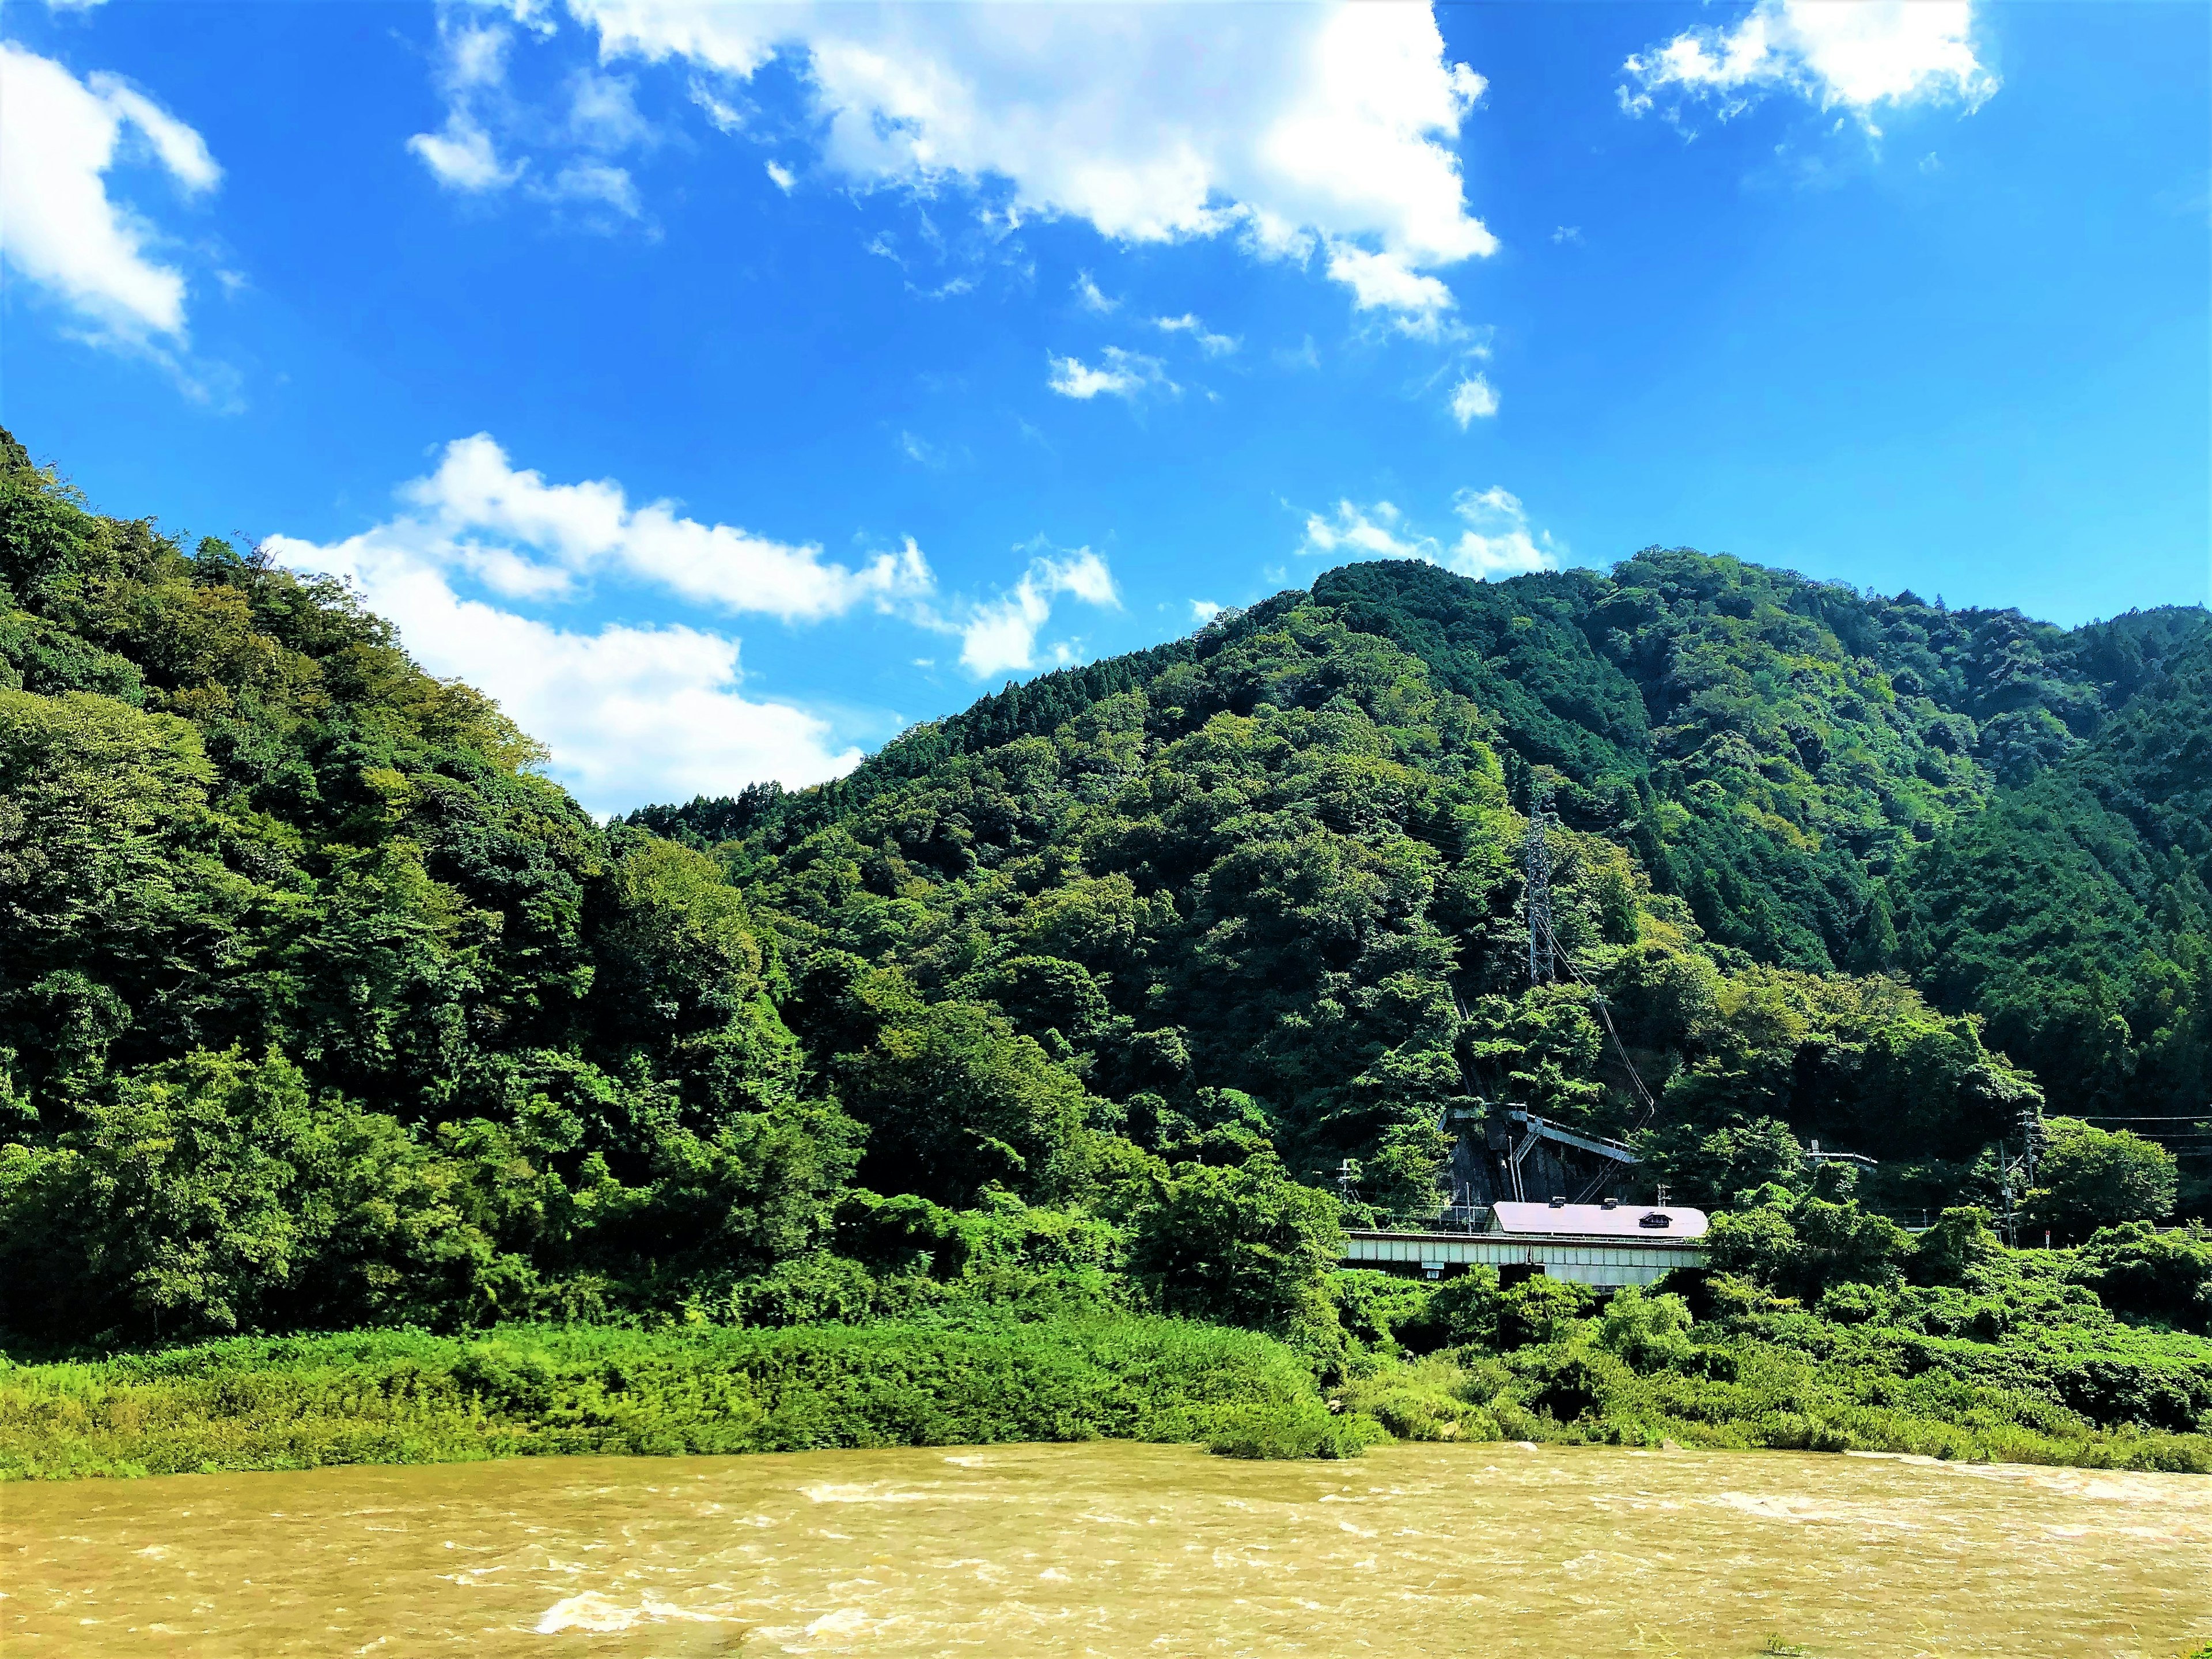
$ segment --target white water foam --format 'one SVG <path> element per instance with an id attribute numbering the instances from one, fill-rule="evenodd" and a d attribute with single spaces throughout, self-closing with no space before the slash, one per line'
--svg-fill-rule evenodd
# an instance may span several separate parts
<path id="1" fill-rule="evenodd" d="M 586 1592 L 558 1601 L 543 1613 L 532 1629 L 535 1633 L 550 1635 L 574 1630 L 594 1633 L 619 1633 L 659 1622 L 727 1623 L 730 1616 L 723 1610 L 687 1608 L 647 1596 L 630 1607 L 598 1592 Z"/>

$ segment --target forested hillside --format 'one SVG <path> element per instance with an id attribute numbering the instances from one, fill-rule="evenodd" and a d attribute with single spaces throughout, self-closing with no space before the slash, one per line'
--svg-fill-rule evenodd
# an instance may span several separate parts
<path id="1" fill-rule="evenodd" d="M 706 857 L 635 830 L 603 829 L 533 769 L 537 748 L 479 694 L 426 677 L 344 589 L 269 566 L 210 538 L 187 552 L 144 523 L 92 516 L 8 440 L 0 465 L 0 1255 L 11 1327 L 149 1335 L 216 1329 L 465 1318 L 605 1303 L 605 1286 L 741 1275 L 815 1245 L 859 1147 L 859 1129 L 830 1103 L 800 1097 L 801 1057 L 774 1006 L 786 988 L 774 942 Z"/>
<path id="2" fill-rule="evenodd" d="M 2064 632 L 2018 616 L 1883 599 L 1689 551 L 1650 550 L 1615 568 L 1480 584 L 1410 562 L 1351 565 L 1170 647 L 1045 677 L 909 735 L 835 787 L 641 811 L 632 820 L 708 848 L 777 919 L 795 963 L 833 951 L 944 997 L 982 1001 L 1070 1060 L 1141 1140 L 1230 1114 L 1262 1123 L 1300 1170 L 1361 1158 L 1375 1202 L 1412 1206 L 1427 1192 L 1443 1109 L 1510 1099 L 1620 1133 L 1644 1115 L 1591 1006 L 1601 990 L 1663 1110 L 1652 1130 L 1658 1167 L 1707 1200 L 1797 1165 L 1779 1125 L 1882 1158 L 1875 1190 L 1900 1206 L 1995 1195 L 1984 1152 L 2041 1093 L 2053 1113 L 2184 1117 L 2212 1097 L 2205 848 L 2212 628 L 2201 611 L 2166 611 Z M 1573 983 L 1529 987 L 1518 851 L 1535 777 L 1564 818 L 1555 902 Z"/>
<path id="3" fill-rule="evenodd" d="M 1814 1136 L 1881 1160 L 1859 1196 L 1899 1210 L 1995 1202 L 1994 1146 L 2041 1102 L 2056 1117 L 2052 1176 L 2028 1202 L 2063 1240 L 2173 1209 L 2172 1159 L 2075 1119 L 2211 1110 L 2212 633 L 2199 611 L 2138 615 L 2077 630 L 1848 590 L 1687 550 L 1486 586 L 1412 563 L 1348 566 L 1171 644 L 1018 685 L 902 737 L 834 786 L 648 809 L 601 826 L 542 775 L 535 746 L 480 695 L 425 676 L 350 593 L 210 538 L 188 549 L 146 522 L 97 516 L 9 438 L 0 467 L 0 1327 L 40 1342 L 137 1341 L 233 1331 L 651 1316 L 761 1326 L 913 1316 L 950 1306 L 1145 1309 L 1268 1328 L 1324 1358 L 1392 1328 L 1333 1277 L 1342 1160 L 1360 1177 L 1351 1218 L 1434 1210 L 1450 1123 L 1518 1104 L 1641 1142 L 1650 1175 L 1693 1201 L 1761 1205 L 1749 1279 L 1815 1298 L 1837 1279 L 1894 1277 L 1911 1247 L 1809 1176 L 1800 1143 Z M 2203 1327 L 2212 1249 L 2153 1260 L 2108 1234 L 2069 1284 L 2112 1283 L 2115 1306 Z M 1536 786 L 1551 796 L 1559 981 L 1529 983 L 1521 848 Z M 1808 1267 L 1777 1239 L 1842 1215 L 1860 1268 Z"/>

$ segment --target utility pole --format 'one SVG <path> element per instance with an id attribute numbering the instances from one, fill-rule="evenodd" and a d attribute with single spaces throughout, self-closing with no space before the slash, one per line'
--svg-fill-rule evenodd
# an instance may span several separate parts
<path id="1" fill-rule="evenodd" d="M 2023 1151 L 2020 1163 L 2023 1188 L 2035 1186 L 2042 1152 L 2045 1145 L 2046 1135 L 2039 1102 L 2032 1102 L 2022 1108 L 2019 1115 L 2019 1123 L 2023 1142 Z"/>
<path id="2" fill-rule="evenodd" d="M 2017 1224 L 2014 1209 L 2014 1181 L 2016 1166 L 2008 1157 L 2004 1142 L 2001 1139 L 1998 1144 L 1998 1161 L 2001 1176 L 2002 1214 L 2000 1224 L 2002 1237 L 2008 1248 L 2017 1248 Z"/>
<path id="3" fill-rule="evenodd" d="M 1528 824 L 1525 848 L 1527 917 L 1528 928 L 1528 965 L 1532 985 L 1552 982 L 1556 975 L 1550 883 L 1552 866 L 1546 831 L 1549 791 L 1540 775 L 1530 772 Z"/>

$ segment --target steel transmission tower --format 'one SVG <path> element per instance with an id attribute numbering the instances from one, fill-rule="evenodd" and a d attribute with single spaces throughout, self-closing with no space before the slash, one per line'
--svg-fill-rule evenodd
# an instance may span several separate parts
<path id="1" fill-rule="evenodd" d="M 1525 846 L 1527 915 L 1528 932 L 1528 965 L 1532 984 L 1549 983 L 1556 977 L 1550 882 L 1552 867 L 1546 829 L 1550 791 L 1541 778 L 1531 772 L 1528 824 Z"/>

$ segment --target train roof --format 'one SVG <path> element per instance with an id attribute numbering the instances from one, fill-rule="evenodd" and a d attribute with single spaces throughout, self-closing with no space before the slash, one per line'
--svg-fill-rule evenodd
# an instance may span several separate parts
<path id="1" fill-rule="evenodd" d="M 1511 1234 L 1617 1237 L 1652 1241 L 1700 1238 L 1708 1230 L 1708 1217 L 1703 1210 L 1684 1206 L 1661 1206 L 1623 1202 L 1615 1206 L 1594 1203 L 1556 1205 L 1552 1203 L 1504 1200 L 1493 1205 L 1493 1231 Z"/>

